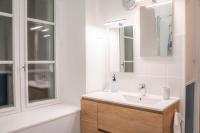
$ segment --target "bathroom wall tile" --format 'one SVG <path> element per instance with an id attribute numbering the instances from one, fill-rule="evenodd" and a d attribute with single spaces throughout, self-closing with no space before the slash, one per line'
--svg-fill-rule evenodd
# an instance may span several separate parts
<path id="1" fill-rule="evenodd" d="M 172 58 L 173 57 L 168 56 L 170 57 L 162 57 L 156 56 L 158 57 L 140 57 L 140 61 L 141 60 L 146 63 L 153 64 L 157 64 L 155 63 L 161 64 L 165 64 L 169 62 L 171 62 Z"/>
<path id="2" fill-rule="evenodd" d="M 139 84 L 144 83 L 146 84 L 148 81 L 146 76 L 144 75 L 135 75 L 134 78 L 124 79 L 119 78 L 121 79 L 119 79 L 120 89 L 124 91 L 133 92 L 139 93 L 138 92 L 138 88 Z"/>
<path id="3" fill-rule="evenodd" d="M 134 79 L 125 79 L 127 80 L 123 79 L 120 79 L 119 82 L 120 86 L 120 90 L 132 92 L 136 92 L 136 87 L 135 87 L 137 83 L 138 82 Z"/>
<path id="4" fill-rule="evenodd" d="M 134 51 L 134 58 L 139 57 L 140 57 L 140 40 L 136 38 L 135 40 L 134 38 L 134 48 L 133 53 Z"/>
<path id="5" fill-rule="evenodd" d="M 114 0 L 108 2 L 104 2 L 107 0 L 102 1 L 98 2 L 102 4 L 99 10 L 102 11 L 103 9 L 103 14 L 99 13 L 102 15 L 98 21 L 101 20 L 106 21 L 112 18 L 114 20 L 119 18 L 124 18 L 128 20 L 131 24 L 135 26 L 135 31 L 136 35 L 134 39 L 134 73 L 130 74 L 121 74 L 123 73 L 118 74 L 118 80 L 122 91 L 138 92 L 138 85 L 141 83 L 145 83 L 147 86 L 148 93 L 154 94 L 161 95 L 163 87 L 168 87 L 172 88 L 172 93 L 175 97 L 180 93 L 179 91 L 182 87 L 183 83 L 181 78 L 184 77 L 184 51 L 185 43 L 184 45 L 185 39 L 185 29 L 184 25 L 185 21 L 184 10 L 185 12 L 184 5 L 184 0 L 175 0 L 174 3 L 174 42 L 174 49 L 173 56 L 169 57 L 140 57 L 140 26 L 139 17 L 140 13 L 135 10 L 131 11 L 124 11 L 124 7 L 122 9 L 120 0 L 115 2 L 116 6 L 112 7 L 112 1 L 116 1 Z M 94 73 L 96 69 L 88 69 L 93 76 L 92 71 Z M 89 88 L 94 88 L 95 84 L 91 78 L 91 82 L 94 86 Z M 98 49 L 98 47 L 94 47 L 94 49 Z M 98 58 L 105 58 L 103 56 Z"/>
<path id="6" fill-rule="evenodd" d="M 184 45 L 185 40 L 184 37 L 186 36 L 182 35 L 174 35 L 173 46 L 173 56 L 171 57 L 172 59 L 172 61 L 177 62 L 182 62 L 183 60 L 184 55 L 184 51 L 185 43 Z"/>
<path id="7" fill-rule="evenodd" d="M 147 69 L 147 73 L 148 75 L 157 76 L 165 76 L 166 74 L 166 65 L 165 64 L 161 64 L 157 63 L 151 64 L 149 63 L 146 68 Z"/>
<path id="8" fill-rule="evenodd" d="M 172 77 L 179 78 L 177 77 L 181 78 L 179 77 L 184 77 L 184 72 L 182 71 L 184 71 L 181 63 L 170 63 L 172 64 L 167 64 L 167 77 Z"/>
<path id="9" fill-rule="evenodd" d="M 184 15 L 185 7 L 185 1 L 183 0 L 175 0 L 174 3 L 174 33 L 177 35 L 184 35 L 185 33 L 185 13 Z"/>
<path id="10" fill-rule="evenodd" d="M 147 74 L 147 65 L 149 64 L 142 62 L 135 62 L 134 65 L 134 73 L 137 74 Z"/>
<path id="11" fill-rule="evenodd" d="M 180 77 L 178 78 L 183 77 L 184 77 L 184 46 L 185 48 L 184 41 L 184 36 L 180 35 L 175 35 L 174 38 L 174 50 L 173 54 L 171 61 L 166 64 L 167 66 L 167 77 L 177 77 L 175 78 Z"/>
<path id="12" fill-rule="evenodd" d="M 160 77 L 148 76 L 148 81 L 146 85 L 148 93 L 156 95 L 162 95 L 163 86 L 164 87 L 166 87 L 166 78 L 162 77 Z"/>
<path id="13" fill-rule="evenodd" d="M 171 96 L 180 97 L 181 91 L 181 90 L 183 87 L 183 78 L 167 78 L 167 88 L 168 86 L 171 90 Z"/>

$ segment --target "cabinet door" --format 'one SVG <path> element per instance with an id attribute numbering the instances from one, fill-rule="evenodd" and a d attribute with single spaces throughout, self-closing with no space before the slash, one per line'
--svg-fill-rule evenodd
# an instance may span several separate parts
<path id="1" fill-rule="evenodd" d="M 97 103 L 92 101 L 86 100 L 81 100 L 81 133 L 96 133 L 98 132 L 97 123 Z"/>
<path id="2" fill-rule="evenodd" d="M 105 131 L 112 133 L 162 133 L 162 124 L 163 126 L 162 114 L 149 112 L 140 110 L 127 108 L 113 105 L 99 103 L 98 106 L 98 128 Z"/>

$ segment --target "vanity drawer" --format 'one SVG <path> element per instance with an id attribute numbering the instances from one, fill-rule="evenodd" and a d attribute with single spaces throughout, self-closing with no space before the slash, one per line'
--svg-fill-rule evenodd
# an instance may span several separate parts
<path id="1" fill-rule="evenodd" d="M 178 101 L 170 106 L 164 110 L 160 112 L 146 109 L 139 108 L 105 102 L 86 99 L 82 99 L 81 102 L 81 133 L 173 133 L 173 125 L 174 113 L 175 111 L 179 111 L 179 101 Z"/>
<path id="2" fill-rule="evenodd" d="M 99 103 L 98 106 L 98 128 L 108 132 L 115 133 L 162 133 L 163 125 L 163 119 L 162 114 L 146 111 L 118 106 L 109 104 Z"/>
<path id="3" fill-rule="evenodd" d="M 81 100 L 81 133 L 96 133 L 98 132 L 97 123 L 97 103 L 92 101 L 86 100 Z"/>

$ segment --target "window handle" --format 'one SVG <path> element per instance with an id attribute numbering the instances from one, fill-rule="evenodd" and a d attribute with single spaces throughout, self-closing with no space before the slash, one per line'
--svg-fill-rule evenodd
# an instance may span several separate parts
<path id="1" fill-rule="evenodd" d="M 26 68 L 24 64 L 20 69 L 21 70 L 27 71 L 26 70 Z"/>

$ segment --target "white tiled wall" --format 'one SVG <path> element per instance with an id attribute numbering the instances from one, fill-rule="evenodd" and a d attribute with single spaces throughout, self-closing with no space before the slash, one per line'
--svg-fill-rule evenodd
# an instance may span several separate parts
<path id="1" fill-rule="evenodd" d="M 185 30 L 184 26 L 185 22 L 184 9 L 184 0 L 174 0 L 174 53 L 172 57 L 146 57 L 144 58 L 140 56 L 140 18 L 139 5 L 136 9 L 128 11 L 124 9 L 122 5 L 121 0 L 98 0 L 98 7 L 99 13 L 96 17 L 101 16 L 102 24 L 109 20 L 126 19 L 130 22 L 129 23 L 135 26 L 135 33 L 136 33 L 134 45 L 134 73 L 130 74 L 118 74 L 119 81 L 121 90 L 128 91 L 133 91 L 137 92 L 138 84 L 141 83 L 145 83 L 147 87 L 148 92 L 154 94 L 158 94 L 158 95 L 162 94 L 162 87 L 170 87 L 171 89 L 172 96 L 181 96 L 181 92 L 184 87 L 184 58 L 185 52 L 184 54 L 185 44 Z M 97 72 L 92 72 L 95 73 Z"/>
<path id="2" fill-rule="evenodd" d="M 119 74 L 119 79 L 121 87 L 122 90 L 131 91 L 137 91 L 135 92 L 139 91 L 137 90 L 139 83 L 145 83 L 147 87 L 148 92 L 154 94 L 158 94 L 158 95 L 162 94 L 162 88 L 165 87 L 170 87 L 172 96 L 179 96 L 181 95 L 181 91 L 184 87 L 184 60 L 183 62 L 184 56 L 184 36 L 182 35 L 177 35 L 179 36 L 175 36 L 174 45 L 174 55 L 171 57 L 159 57 L 143 58 L 139 56 L 139 52 L 135 53 L 134 73 L 132 74 Z M 139 51 L 139 47 L 133 47 L 138 51 Z M 139 43 L 135 43 L 135 45 L 139 45 Z"/>
<path id="3" fill-rule="evenodd" d="M 123 8 L 121 0 L 95 0 L 95 5 L 98 10 L 96 10 L 96 15 L 94 19 L 96 19 L 96 24 L 98 28 L 103 27 L 105 22 L 113 20 L 123 19 L 127 19 L 129 23 L 135 26 L 135 30 L 134 51 L 134 73 L 130 74 L 118 74 L 118 78 L 120 85 L 121 90 L 134 92 L 133 91 L 137 92 L 138 84 L 141 83 L 145 83 L 147 87 L 148 92 L 150 93 L 159 95 L 162 94 L 162 87 L 170 87 L 172 96 L 181 96 L 184 85 L 184 58 L 185 52 L 184 54 L 185 40 L 185 14 L 184 16 L 185 9 L 184 4 L 184 0 L 174 0 L 174 49 L 172 57 L 146 57 L 144 58 L 140 56 L 140 19 L 139 6 L 133 10 L 128 11 Z M 93 60 L 92 67 L 87 63 L 88 72 L 93 74 L 87 80 L 87 92 L 90 92 L 96 88 L 100 90 L 96 83 L 98 82 L 97 78 L 98 74 L 103 72 L 99 70 L 93 72 L 91 68 L 100 68 L 97 66 L 98 62 L 103 62 L 104 59 L 105 63 L 108 57 L 102 56 L 102 58 L 97 60 Z M 96 46 L 96 52 L 100 50 L 102 54 L 105 54 L 105 50 L 110 44 L 105 44 L 106 40 L 101 45 L 105 47 L 105 49 L 100 49 Z M 105 65 L 105 68 L 101 66 L 101 68 L 106 70 L 107 65 Z M 102 36 L 105 34 L 99 33 L 96 30 L 97 34 L 101 34 Z M 98 45 L 94 41 L 94 45 Z M 102 88 L 106 83 L 99 88 Z M 101 79 L 99 82 L 103 83 Z M 96 42 L 100 45 L 99 41 Z M 93 26 L 95 25 L 93 22 Z"/>

